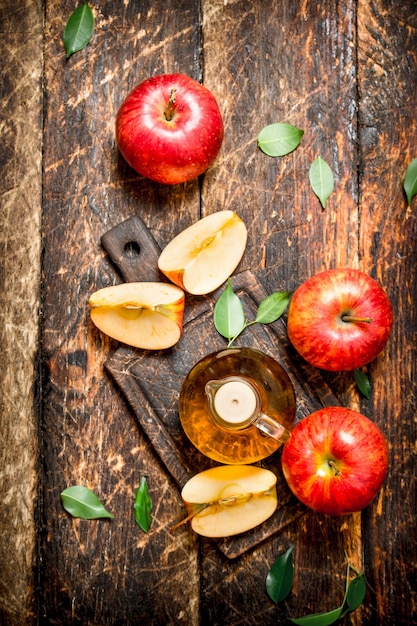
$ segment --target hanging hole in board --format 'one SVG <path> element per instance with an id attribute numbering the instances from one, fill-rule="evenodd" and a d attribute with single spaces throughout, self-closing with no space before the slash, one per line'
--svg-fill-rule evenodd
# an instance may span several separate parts
<path id="1" fill-rule="evenodd" d="M 139 256 L 141 251 L 140 245 L 136 242 L 134 241 L 130 241 L 125 244 L 124 250 L 126 257 L 130 258 L 131 259 L 135 258 Z"/>

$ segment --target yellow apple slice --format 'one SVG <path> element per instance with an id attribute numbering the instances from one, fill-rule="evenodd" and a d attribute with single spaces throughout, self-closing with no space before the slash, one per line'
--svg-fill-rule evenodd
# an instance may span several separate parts
<path id="1" fill-rule="evenodd" d="M 250 530 L 263 522 L 271 516 L 277 508 L 276 477 L 273 472 L 256 466 L 244 465 L 221 465 L 204 471 L 192 477 L 185 485 L 182 490 L 181 495 L 191 519 L 191 525 L 194 531 L 202 536 L 215 538 L 232 536 Z"/>
<path id="2" fill-rule="evenodd" d="M 241 218 L 234 212 L 230 210 L 224 210 L 209 215 L 196 222 L 181 232 L 173 239 L 169 243 L 162 252 L 158 261 L 158 267 L 172 282 L 191 294 L 200 295 L 210 293 L 224 283 L 237 267 L 244 253 L 247 239 L 247 229 Z"/>
<path id="3" fill-rule="evenodd" d="M 151 350 L 158 350 L 168 348 L 177 343 L 181 335 L 185 299 L 183 290 L 171 284 L 159 282 L 133 282 L 119 284 L 101 289 L 92 294 L 89 300 L 91 321 L 104 333 L 112 338 L 131 346 Z"/>

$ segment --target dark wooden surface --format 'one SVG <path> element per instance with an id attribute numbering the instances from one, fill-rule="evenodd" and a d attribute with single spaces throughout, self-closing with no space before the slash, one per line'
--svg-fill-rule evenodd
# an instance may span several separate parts
<path id="1" fill-rule="evenodd" d="M 362 607 L 344 619 L 346 624 L 412 625 L 417 622 L 416 433 L 416 203 L 408 208 L 401 183 L 408 163 L 417 156 L 417 8 L 414 0 L 325 0 L 321 2 L 212 0 L 91 2 L 97 23 L 89 46 L 66 61 L 62 41 L 63 28 L 76 3 L 68 0 L 4 0 L 0 8 L 2 40 L 2 131 L 0 241 L 1 249 L 1 394 L 0 623 L 57 625 L 262 625 L 287 623 L 289 617 L 336 608 L 342 599 L 347 561 L 365 573 L 368 591 Z M 118 377 L 120 346 L 99 333 L 90 323 L 87 300 L 94 290 L 124 279 L 100 241 L 103 234 L 132 216 L 140 216 L 161 249 L 179 231 L 203 215 L 222 209 L 236 209 L 249 228 L 248 246 L 238 272 L 248 271 L 264 293 L 292 289 L 320 269 L 348 265 L 368 272 L 385 286 L 395 309 L 395 324 L 387 348 L 368 368 L 373 390 L 368 400 L 360 397 L 349 375 L 315 375 L 314 391 L 322 387 L 342 404 L 359 409 L 380 426 L 390 442 L 389 477 L 375 502 L 360 514 L 338 519 L 300 511 L 258 542 L 229 553 L 226 543 L 197 538 L 186 525 L 172 534 L 171 528 L 184 514 L 177 482 L 138 418 L 140 411 L 151 413 L 157 401 L 136 392 L 132 400 Z M 225 121 L 225 140 L 217 161 L 201 180 L 167 188 L 139 178 L 117 154 L 113 122 L 121 101 L 133 86 L 151 74 L 180 71 L 204 82 L 217 96 Z M 114 520 L 84 521 L 71 519 L 62 508 L 59 493 L 70 484 L 88 484 L 115 515 Z M 256 137 L 262 126 L 275 121 L 291 122 L 306 131 L 299 148 L 283 159 L 269 159 L 257 149 Z M 273 561 L 293 542 L 296 575 L 289 600 L 276 607 L 265 594 L 265 577 Z M 335 172 L 335 190 L 323 211 L 308 182 L 308 165 L 320 154 Z M 132 512 L 133 497 L 142 475 L 147 475 L 154 506 L 152 530 L 146 535 L 136 526 Z M 148 370 L 157 382 L 159 366 L 151 357 Z M 184 350 L 182 367 L 192 366 L 190 354 Z M 198 332 L 210 336 L 209 322 Z"/>

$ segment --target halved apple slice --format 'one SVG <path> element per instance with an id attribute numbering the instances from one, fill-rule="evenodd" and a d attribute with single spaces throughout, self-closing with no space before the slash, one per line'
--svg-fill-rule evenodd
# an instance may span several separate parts
<path id="1" fill-rule="evenodd" d="M 273 472 L 256 466 L 244 465 L 221 465 L 199 473 L 191 478 L 182 489 L 181 495 L 187 508 L 192 527 L 195 532 L 203 536 L 215 538 L 231 536 L 250 530 L 270 517 L 277 509 L 276 477 Z"/>
<path id="2" fill-rule="evenodd" d="M 177 343 L 181 335 L 185 299 L 183 290 L 173 285 L 160 282 L 134 282 L 118 284 L 101 289 L 92 294 L 89 299 L 91 320 L 100 330 L 109 336 L 130 346 L 153 350 L 165 349 Z"/>
<path id="3" fill-rule="evenodd" d="M 172 282 L 191 294 L 200 295 L 210 293 L 224 283 L 237 267 L 245 250 L 247 239 L 247 229 L 241 218 L 234 212 L 230 210 L 224 210 L 209 215 L 196 222 L 181 232 L 173 239 L 169 243 L 162 252 L 158 261 L 158 267 Z"/>

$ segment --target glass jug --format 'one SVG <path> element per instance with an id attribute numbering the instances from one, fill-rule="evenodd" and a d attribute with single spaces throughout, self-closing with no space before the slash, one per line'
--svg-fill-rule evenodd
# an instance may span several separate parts
<path id="1" fill-rule="evenodd" d="M 185 433 L 198 450 L 210 458 L 224 464 L 244 464 L 253 463 L 265 458 L 273 453 L 289 438 L 291 429 L 294 423 L 296 406 L 294 390 L 287 373 L 273 358 L 256 349 L 243 347 L 233 347 L 214 352 L 206 356 L 193 367 L 184 380 L 180 393 L 179 404 L 180 420 Z"/>

